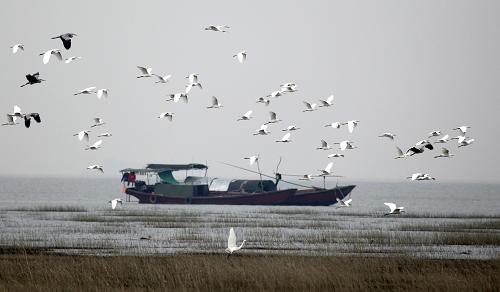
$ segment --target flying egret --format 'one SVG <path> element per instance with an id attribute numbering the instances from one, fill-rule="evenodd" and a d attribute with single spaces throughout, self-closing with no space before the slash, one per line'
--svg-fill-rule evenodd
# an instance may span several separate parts
<path id="1" fill-rule="evenodd" d="M 465 135 L 468 129 L 472 127 L 469 126 L 462 126 L 458 127 L 451 130 L 458 130 L 464 135 Z"/>
<path id="2" fill-rule="evenodd" d="M 274 91 L 270 94 L 265 97 L 271 97 L 275 98 L 281 96 L 282 96 L 282 94 L 281 90 L 277 91 Z"/>
<path id="3" fill-rule="evenodd" d="M 10 47 L 12 49 L 12 53 L 15 54 L 19 51 L 17 50 L 21 50 L 24 51 L 24 45 L 20 43 L 16 44 Z"/>
<path id="4" fill-rule="evenodd" d="M 151 74 L 159 79 L 154 83 L 167 83 L 170 79 L 173 76 L 170 74 L 163 76 L 155 74 Z"/>
<path id="5" fill-rule="evenodd" d="M 289 132 L 287 133 L 283 136 L 281 140 L 277 140 L 276 142 L 280 142 L 287 143 L 292 141 L 290 139 L 291 133 Z"/>
<path id="6" fill-rule="evenodd" d="M 41 83 L 41 82 L 46 80 L 39 78 L 39 72 L 32 74 L 28 74 L 26 75 L 26 79 L 29 81 L 19 87 L 23 87 L 27 85 L 32 85 L 37 83 Z"/>
<path id="7" fill-rule="evenodd" d="M 394 140 L 394 137 L 397 135 L 387 132 L 385 133 L 384 133 L 378 136 L 379 137 L 386 137 L 392 140 Z"/>
<path id="8" fill-rule="evenodd" d="M 294 125 L 291 125 L 289 126 L 285 129 L 281 130 L 284 131 L 293 131 L 301 129 L 299 128 Z"/>
<path id="9" fill-rule="evenodd" d="M 326 157 L 331 158 L 337 158 L 344 157 L 344 154 L 334 153 L 332 154 L 330 154 Z"/>
<path id="10" fill-rule="evenodd" d="M 187 85 L 186 86 L 185 93 L 188 94 L 191 90 L 192 88 L 196 86 L 197 87 L 200 89 L 202 89 L 203 88 L 201 83 L 197 82 L 195 83 L 190 83 Z"/>
<path id="11" fill-rule="evenodd" d="M 338 144 L 341 151 L 344 151 L 348 149 L 353 149 L 358 148 L 352 145 L 353 142 L 348 140 L 345 140 L 340 142 L 334 143 L 332 144 Z"/>
<path id="12" fill-rule="evenodd" d="M 25 114 L 23 114 L 21 108 L 19 106 L 15 105 L 13 109 L 13 113 L 10 115 L 15 116 L 17 116 L 15 117 L 21 118 L 25 116 Z"/>
<path id="13" fill-rule="evenodd" d="M 447 134 L 438 140 L 433 143 L 447 143 L 449 140 L 449 135 Z"/>
<path id="14" fill-rule="evenodd" d="M 397 207 L 396 204 L 392 203 L 383 203 L 390 208 L 390 212 L 385 214 L 386 215 L 397 214 L 401 214 L 401 213 L 406 211 L 404 211 L 404 207 Z"/>
<path id="15" fill-rule="evenodd" d="M 113 135 L 111 133 L 105 132 L 103 133 L 102 133 L 96 136 L 99 137 L 110 137 Z"/>
<path id="16" fill-rule="evenodd" d="M 64 60 L 63 59 L 62 55 L 60 51 L 61 50 L 56 49 L 52 49 L 40 54 L 40 56 L 43 56 L 43 64 L 47 64 L 49 61 L 51 57 L 51 55 L 55 55 L 58 59 L 60 61 Z"/>
<path id="17" fill-rule="evenodd" d="M 199 74 L 195 73 L 192 73 L 187 76 L 184 78 L 188 78 L 189 84 L 194 84 L 198 83 L 198 78 Z"/>
<path id="18" fill-rule="evenodd" d="M 292 83 L 288 83 L 280 85 L 280 92 L 283 93 L 290 93 L 298 91 L 297 89 L 297 85 Z"/>
<path id="19" fill-rule="evenodd" d="M 70 57 L 65 60 L 65 64 L 68 64 L 76 60 L 82 59 L 82 57 L 78 56 L 73 56 L 71 57 Z"/>
<path id="20" fill-rule="evenodd" d="M 94 86 L 91 87 L 90 87 L 77 91 L 79 92 L 74 93 L 74 95 L 85 94 L 89 94 L 96 93 L 95 89 L 97 88 Z"/>
<path id="21" fill-rule="evenodd" d="M 249 160 L 250 165 L 252 165 L 257 161 L 259 157 L 254 155 L 255 156 L 245 157 L 243 158 Z"/>
<path id="22" fill-rule="evenodd" d="M 137 66 L 137 67 L 140 71 L 142 75 L 137 76 L 136 78 L 148 78 L 153 76 L 152 72 L 152 68 L 151 67 L 147 67 Z"/>
<path id="23" fill-rule="evenodd" d="M 41 121 L 40 115 L 37 113 L 32 113 L 24 115 L 24 123 L 26 128 L 29 128 L 31 123 L 31 118 L 33 117 L 34 120 L 38 123 L 42 122 Z"/>
<path id="24" fill-rule="evenodd" d="M 256 101 L 256 103 L 263 103 L 267 106 L 269 105 L 270 101 L 269 99 L 265 99 L 264 97 L 259 97 Z"/>
<path id="25" fill-rule="evenodd" d="M 407 179 L 411 179 L 413 181 L 430 180 L 435 180 L 435 178 L 430 176 L 429 174 L 419 173 L 415 173 L 411 175 L 413 176 L 407 177 Z"/>
<path id="26" fill-rule="evenodd" d="M 454 156 L 454 154 L 450 154 L 448 149 L 443 147 L 442 150 L 442 154 L 436 156 L 433 158 L 438 158 L 443 157 L 450 158 Z"/>
<path id="27" fill-rule="evenodd" d="M 240 250 L 243 246 L 245 244 L 246 240 L 243 240 L 240 246 L 237 246 L 236 243 L 236 236 L 233 228 L 231 226 L 228 240 L 228 246 L 225 251 L 228 253 L 228 256 L 232 254 L 236 251 Z"/>
<path id="28" fill-rule="evenodd" d="M 72 33 L 67 33 L 54 37 L 50 38 L 53 39 L 61 39 L 62 42 L 65 49 L 69 50 L 71 47 L 71 40 L 74 36 L 78 36 L 76 34 Z"/>
<path id="29" fill-rule="evenodd" d="M 102 140 L 98 140 L 98 141 L 84 149 L 87 150 L 99 150 L 97 149 L 101 148 Z"/>
<path id="30" fill-rule="evenodd" d="M 440 136 L 441 135 L 441 131 L 437 130 L 439 131 L 433 131 L 429 133 L 429 138 L 434 137 Z"/>
<path id="31" fill-rule="evenodd" d="M 317 105 L 316 103 L 312 103 L 312 104 L 306 101 L 303 101 L 303 102 L 306 107 L 306 109 L 302 111 L 304 112 L 311 111 L 313 111 L 317 109 Z"/>
<path id="32" fill-rule="evenodd" d="M 321 105 L 318 107 L 329 107 L 333 105 L 333 103 L 334 95 L 330 95 L 326 100 L 321 100 L 320 98 Z"/>
<path id="33" fill-rule="evenodd" d="M 458 147 L 462 147 L 467 146 L 471 144 L 476 140 L 474 139 L 468 139 L 470 140 L 465 140 L 461 142 L 458 146 Z"/>
<path id="34" fill-rule="evenodd" d="M 94 120 L 94 124 L 89 127 L 95 127 L 104 125 L 105 123 L 102 118 L 97 117 L 92 120 Z"/>
<path id="35" fill-rule="evenodd" d="M 109 90 L 107 89 L 100 89 L 98 90 L 97 90 L 96 94 L 98 98 L 99 99 L 100 99 L 104 96 L 106 99 L 108 96 Z"/>
<path id="36" fill-rule="evenodd" d="M 356 128 L 359 122 L 358 120 L 352 120 L 348 121 L 344 123 L 341 124 L 346 125 L 348 126 L 349 133 L 353 133 L 354 129 L 355 128 Z"/>
<path id="37" fill-rule="evenodd" d="M 321 140 L 321 146 L 316 148 L 318 150 L 328 150 L 333 148 L 329 145 L 328 144 L 325 140 Z"/>
<path id="38" fill-rule="evenodd" d="M 103 168 L 103 166 L 99 165 L 91 165 L 86 168 L 89 170 L 98 170 L 102 173 L 104 173 Z"/>
<path id="39" fill-rule="evenodd" d="M 89 139 L 89 133 L 92 131 L 87 130 L 83 130 L 75 134 L 72 135 L 74 136 L 78 136 L 78 138 L 81 142 L 84 138 L 88 143 Z"/>
<path id="40" fill-rule="evenodd" d="M 308 180 L 313 180 L 313 176 L 309 174 L 305 174 L 300 178 L 298 179 L 301 180 L 305 180 L 310 181 Z"/>
<path id="41" fill-rule="evenodd" d="M 329 162 L 327 166 L 322 170 L 318 170 L 321 172 L 320 175 L 321 176 L 326 176 L 331 174 L 332 166 L 333 168 L 333 162 Z"/>
<path id="42" fill-rule="evenodd" d="M 157 117 L 161 119 L 166 118 L 170 121 L 174 120 L 173 119 L 173 117 L 174 113 L 170 112 L 164 112 L 162 113 Z"/>
<path id="43" fill-rule="evenodd" d="M 119 198 L 115 198 L 115 199 L 109 201 L 108 203 L 111 203 L 111 208 L 114 210 L 117 206 L 117 205 L 119 202 L 121 206 L 123 202 L 123 200 Z"/>
<path id="44" fill-rule="evenodd" d="M 277 119 L 277 116 L 275 112 L 271 111 L 269 112 L 270 116 L 270 120 L 264 124 L 268 124 L 275 123 L 282 121 L 283 120 Z"/>
<path id="45" fill-rule="evenodd" d="M 253 111 L 252 110 L 248 110 L 250 111 L 247 111 L 244 115 L 237 119 L 237 121 L 243 120 L 247 120 L 251 119 L 251 115 Z"/>
<path id="46" fill-rule="evenodd" d="M 247 52 L 245 51 L 241 51 L 236 54 L 232 56 L 235 57 L 236 57 L 239 63 L 244 63 L 246 60 L 247 56 Z"/>
<path id="47" fill-rule="evenodd" d="M 323 127 L 329 127 L 336 128 L 336 129 L 340 128 L 342 124 L 338 122 L 335 122 L 328 124 Z"/>
<path id="48" fill-rule="evenodd" d="M 181 99 L 182 99 L 184 103 L 188 103 L 188 95 L 185 93 L 176 93 L 174 94 L 170 94 L 168 95 L 169 97 L 170 98 L 165 101 L 174 101 L 176 103 Z"/>
<path id="49" fill-rule="evenodd" d="M 416 147 L 417 145 L 417 147 L 425 144 L 429 144 L 431 142 L 428 140 L 424 140 L 426 139 L 419 141 L 415 144 Z"/>
<path id="50" fill-rule="evenodd" d="M 207 108 L 221 108 L 224 106 L 218 101 L 217 97 L 213 96 L 212 97 L 212 104 L 211 106 L 207 106 Z"/>
<path id="51" fill-rule="evenodd" d="M 216 25 L 211 25 L 206 27 L 203 29 L 207 30 L 219 32 L 227 32 L 226 28 L 227 29 L 231 27 L 228 26 L 226 25 L 222 25 L 214 26 Z"/>
<path id="52" fill-rule="evenodd" d="M 267 130 L 268 126 L 266 124 L 262 124 L 260 128 L 257 130 L 255 131 L 257 132 L 252 135 L 267 135 L 271 133 Z"/>
<path id="53" fill-rule="evenodd" d="M 350 204 L 352 201 L 352 199 L 345 200 L 338 198 L 336 198 L 336 199 L 338 203 L 337 209 L 338 208 L 344 207 L 348 207 L 352 206 Z"/>

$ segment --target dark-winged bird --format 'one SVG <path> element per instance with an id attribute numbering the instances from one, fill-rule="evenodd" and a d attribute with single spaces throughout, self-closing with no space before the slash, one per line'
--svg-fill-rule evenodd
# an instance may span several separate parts
<path id="1" fill-rule="evenodd" d="M 26 79 L 29 81 L 19 87 L 23 87 L 29 84 L 30 85 L 37 84 L 35 83 L 40 83 L 46 80 L 39 78 L 39 72 L 32 74 L 28 74 L 26 75 Z"/>
<path id="2" fill-rule="evenodd" d="M 405 156 L 412 156 L 415 154 L 420 154 L 424 152 L 425 148 L 432 150 L 434 149 L 433 145 L 431 143 L 427 143 L 420 146 L 416 146 L 412 147 L 406 151 Z"/>
<path id="3" fill-rule="evenodd" d="M 65 49 L 69 50 L 71 47 L 71 40 L 74 36 L 78 36 L 76 34 L 72 33 L 67 33 L 60 35 L 52 38 L 52 39 L 56 39 L 60 38 L 63 43 Z"/>
<path id="4" fill-rule="evenodd" d="M 40 115 L 37 113 L 31 113 L 24 116 L 25 126 L 27 128 L 29 128 L 31 123 L 31 117 L 38 123 L 42 122 L 41 121 Z"/>

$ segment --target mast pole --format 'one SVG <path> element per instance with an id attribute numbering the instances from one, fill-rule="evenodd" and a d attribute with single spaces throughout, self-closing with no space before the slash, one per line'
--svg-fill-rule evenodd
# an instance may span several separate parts
<path id="1" fill-rule="evenodd" d="M 258 174 L 259 172 L 260 180 L 260 185 L 261 191 L 263 191 L 262 176 L 261 169 L 260 171 L 260 166 L 259 162 L 260 154 L 258 154 L 256 162 L 257 162 Z"/>

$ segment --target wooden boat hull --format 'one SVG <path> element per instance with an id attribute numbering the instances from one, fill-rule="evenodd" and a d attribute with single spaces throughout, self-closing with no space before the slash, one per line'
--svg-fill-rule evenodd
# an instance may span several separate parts
<path id="1" fill-rule="evenodd" d="M 184 197 L 161 194 L 155 194 L 152 192 L 142 192 L 132 188 L 127 188 L 124 192 L 139 199 L 139 203 L 162 204 L 202 204 L 225 205 L 281 205 L 292 197 L 298 189 L 289 189 L 277 191 L 258 193 L 226 192 L 211 192 L 205 196 L 198 196 Z"/>
<path id="2" fill-rule="evenodd" d="M 281 205 L 307 206 L 327 206 L 335 204 L 338 202 L 337 199 L 342 199 L 349 195 L 351 191 L 355 188 L 355 185 L 349 185 L 347 186 L 337 186 L 336 188 L 328 189 L 306 189 L 297 191 L 290 199 Z"/>

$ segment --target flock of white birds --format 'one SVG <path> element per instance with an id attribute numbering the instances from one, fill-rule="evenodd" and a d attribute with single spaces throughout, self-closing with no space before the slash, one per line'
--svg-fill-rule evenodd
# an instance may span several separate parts
<path id="1" fill-rule="evenodd" d="M 449 143 L 453 140 L 458 140 L 458 148 L 471 145 L 475 140 L 467 136 L 469 126 L 462 126 L 452 129 L 460 135 L 450 138 L 450 134 L 443 134 L 439 129 L 429 133 L 426 139 L 419 141 L 404 152 L 396 145 L 397 155 L 394 159 L 407 159 L 415 155 L 424 153 L 426 149 L 430 151 L 434 149 L 433 145 Z M 193 89 L 202 90 L 203 88 L 199 74 L 193 73 L 185 77 L 189 81 L 183 91 L 168 95 L 167 101 L 188 103 L 188 96 Z M 25 128 L 30 128 L 32 117 L 37 123 L 41 122 L 40 114 L 35 112 L 29 113 L 23 113 L 20 107 L 15 105 L 12 113 L 7 113 L 7 121 L 1 125 L 15 126 L 19 124 L 18 119 L 24 119 Z M 268 106 L 273 99 L 298 91 L 297 84 L 289 82 L 280 85 L 278 89 L 263 97 L 259 97 L 256 102 Z M 79 56 L 74 56 L 64 59 L 60 49 L 51 49 L 41 54 L 43 64 L 48 64 L 53 56 L 58 60 L 67 64 L 83 59 Z M 136 78 L 156 78 L 156 83 L 167 83 L 172 79 L 172 74 L 161 75 L 153 73 L 153 68 L 145 66 L 137 66 L 140 73 Z M 303 101 L 304 107 L 303 112 L 313 112 L 323 108 L 329 108 L 334 106 L 334 94 L 324 99 L 319 99 L 319 104 L 309 101 Z M 330 143 L 321 139 L 321 144 L 315 149 L 320 150 L 332 150 L 336 148 L 332 145 L 338 145 L 338 150 L 345 151 L 358 148 L 353 141 L 347 140 Z M 253 135 L 271 135 L 270 125 L 282 122 L 275 111 L 269 111 L 269 120 L 261 124 L 260 128 L 256 129 Z M 74 95 L 84 95 L 95 94 L 98 99 L 107 98 L 110 91 L 106 88 L 97 89 L 96 85 L 75 91 Z M 325 168 L 320 170 L 318 174 L 305 174 L 295 175 L 287 174 L 291 176 L 299 176 L 301 180 L 311 180 L 317 177 L 333 176 L 333 162 L 329 162 Z M 336 121 L 323 126 L 338 129 L 345 125 L 349 133 L 353 133 L 360 122 L 359 120 L 350 120 L 344 122 Z M 274 141 L 278 143 L 292 143 L 292 133 L 301 129 L 292 124 L 280 130 L 286 132 L 282 138 Z M 73 33 L 67 33 L 51 38 L 61 40 L 65 49 L 70 50 L 72 43 L 72 38 L 77 35 Z M 27 82 L 20 86 L 33 85 L 46 81 L 40 78 L 40 73 L 26 74 Z M 429 173 L 415 173 L 407 177 L 413 181 L 436 180 Z M 244 245 L 236 246 L 234 231 L 231 227 L 228 243 L 228 253 L 238 250 Z M 229 31 L 230 27 L 226 25 L 209 25 L 204 30 L 220 33 L 225 33 Z M 88 128 L 74 134 L 79 140 L 89 142 L 92 131 Z M 245 51 L 241 51 L 232 55 L 239 63 L 244 64 L 249 54 Z M 222 109 L 223 105 L 217 97 L 213 96 L 211 104 L 206 107 L 209 109 Z M 390 209 L 389 214 L 400 214 L 405 207 L 398 207 L 393 203 L 385 203 Z M 104 140 L 100 139 L 91 144 L 86 146 L 84 150 L 99 150 Z M 450 158 L 454 156 L 448 148 L 442 147 L 441 154 L 433 156 L 437 158 Z M 159 114 L 156 118 L 173 121 L 175 113 L 167 111 Z M 253 110 L 249 110 L 235 120 L 240 121 L 248 121 L 252 119 Z M 14 55 L 25 50 L 24 44 L 19 43 L 10 47 Z M 99 127 L 105 125 L 104 119 L 97 117 L 89 128 Z M 86 169 L 104 172 L 102 164 L 91 164 Z M 385 138 L 395 141 L 396 134 L 385 132 L 377 137 Z M 349 207 L 352 199 L 339 200 L 338 207 Z M 259 154 L 244 158 L 249 160 L 251 165 L 258 161 Z M 327 158 L 342 158 L 346 156 L 341 153 L 330 153 Z M 95 138 L 105 138 L 113 136 L 108 132 L 101 132 Z M 119 202 L 121 204 L 120 198 L 110 201 L 114 210 Z M 438 140 L 431 141 L 430 138 Z"/>

